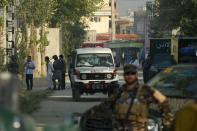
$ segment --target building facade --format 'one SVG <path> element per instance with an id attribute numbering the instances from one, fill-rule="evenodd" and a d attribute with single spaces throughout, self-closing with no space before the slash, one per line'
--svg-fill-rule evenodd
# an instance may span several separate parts
<path id="1" fill-rule="evenodd" d="M 88 43 L 91 38 L 95 38 L 94 37 L 96 32 L 96 34 L 107 34 L 111 33 L 111 17 L 112 13 L 111 8 L 111 0 L 104 0 L 104 3 L 103 7 L 99 10 L 93 13 L 93 15 L 91 17 L 87 18 L 86 22 L 88 26 L 87 31 L 87 37 L 86 41 L 88 41 Z M 115 11 L 116 9 L 116 1 L 115 3 Z M 96 41 L 91 41 L 94 42 Z M 92 33 L 93 31 L 94 33 Z M 93 34 L 94 36 L 92 36 Z M 94 40 L 96 39 L 92 39 Z"/>
<path id="2" fill-rule="evenodd" d="M 133 28 L 133 23 L 132 19 L 131 19 L 127 17 L 121 17 L 117 19 L 116 22 L 116 33 L 119 34 L 133 34 L 134 33 Z"/>
<path id="3" fill-rule="evenodd" d="M 145 30 L 145 23 L 146 13 L 145 9 L 141 9 L 139 10 L 134 12 L 134 33 L 140 35 L 144 36 Z"/>
<path id="4" fill-rule="evenodd" d="M 88 17 L 87 23 L 89 27 L 88 30 L 95 30 L 97 34 L 98 33 L 107 33 L 109 32 L 109 28 L 111 13 L 111 5 L 110 0 L 104 0 L 104 4 L 102 8 L 102 9 L 99 10 L 93 13 L 94 15 L 89 18 Z"/>
<path id="5" fill-rule="evenodd" d="M 149 54 L 150 48 L 150 39 L 149 41 L 150 37 L 150 33 L 151 29 L 150 27 L 152 19 L 153 20 L 155 15 L 154 10 L 154 5 L 155 5 L 154 1 L 147 1 L 146 4 L 146 10 L 145 25 L 145 43 L 144 48 L 146 56 Z"/>

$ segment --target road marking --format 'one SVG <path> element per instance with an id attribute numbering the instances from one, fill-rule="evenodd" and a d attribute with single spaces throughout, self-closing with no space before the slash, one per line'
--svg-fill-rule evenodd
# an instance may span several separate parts
<path id="1" fill-rule="evenodd" d="M 119 76 L 119 80 L 124 80 L 123 76 Z M 138 78 L 139 80 L 143 80 L 143 76 L 139 76 Z"/>

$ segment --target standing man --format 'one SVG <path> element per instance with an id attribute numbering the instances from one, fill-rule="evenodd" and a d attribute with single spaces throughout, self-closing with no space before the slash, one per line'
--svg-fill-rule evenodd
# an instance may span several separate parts
<path id="1" fill-rule="evenodd" d="M 67 88 L 65 86 L 65 78 L 66 68 L 66 64 L 64 58 L 63 54 L 62 56 L 61 54 L 59 57 L 60 64 L 61 62 L 61 68 L 62 66 L 61 71 L 61 79 L 62 77 L 61 84 L 61 89 L 65 90 L 63 89 Z"/>
<path id="2" fill-rule="evenodd" d="M 62 89 L 61 88 L 61 79 L 62 81 L 61 74 L 62 76 L 61 70 L 62 66 L 61 68 L 61 62 L 59 60 L 57 55 L 54 55 L 53 58 L 54 59 L 53 66 L 54 70 L 53 75 L 53 82 L 54 88 L 52 89 L 56 90 L 57 85 L 58 86 L 58 90 Z"/>
<path id="3" fill-rule="evenodd" d="M 24 67 L 25 67 L 26 82 L 27 86 L 27 90 L 32 90 L 33 86 L 33 74 L 35 67 L 35 65 L 33 61 L 32 60 L 31 56 L 29 56 L 28 55 L 27 60 Z"/>
<path id="4" fill-rule="evenodd" d="M 139 69 L 140 67 L 138 56 L 136 53 L 133 57 L 133 61 L 129 63 L 135 66 Z"/>
<path id="5" fill-rule="evenodd" d="M 48 56 L 46 56 L 45 59 L 46 65 L 47 79 L 48 85 L 48 89 L 51 90 L 53 86 L 53 82 L 52 79 L 53 75 L 53 71 L 54 71 L 52 62 L 50 62 L 50 60 Z"/>
<path id="6" fill-rule="evenodd" d="M 100 107 L 104 107 L 103 108 L 107 106 L 112 109 L 113 115 L 113 129 L 116 131 L 147 131 L 148 114 L 149 110 L 149 106 L 151 103 L 155 103 L 159 105 L 159 110 L 161 113 L 163 117 L 163 124 L 165 129 L 169 129 L 171 126 L 173 120 L 167 99 L 165 96 L 158 91 L 149 87 L 145 85 L 141 86 L 138 81 L 137 67 L 133 65 L 126 65 L 124 68 L 124 79 L 126 83 L 126 84 L 121 87 L 117 94 L 116 94 L 112 97 L 103 103 L 102 103 Z"/>
<path id="7" fill-rule="evenodd" d="M 17 61 L 17 57 L 15 56 L 11 56 L 11 60 L 9 64 L 7 66 L 9 72 L 13 74 L 18 74 L 19 72 L 19 66 Z"/>
<path id="8" fill-rule="evenodd" d="M 151 59 L 149 54 L 147 57 L 147 58 L 144 63 L 143 68 L 143 75 L 144 83 L 148 82 L 149 78 L 149 70 L 151 66 Z"/>

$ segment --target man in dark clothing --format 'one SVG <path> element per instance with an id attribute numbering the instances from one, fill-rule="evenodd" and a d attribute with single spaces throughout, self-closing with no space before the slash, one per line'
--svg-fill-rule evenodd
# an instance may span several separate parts
<path id="1" fill-rule="evenodd" d="M 151 64 L 151 58 L 149 54 L 148 56 L 144 63 L 143 68 L 143 73 L 144 83 L 148 82 L 149 78 L 148 79 L 149 75 L 149 71 Z"/>
<path id="2" fill-rule="evenodd" d="M 54 88 L 52 89 L 56 90 L 57 82 L 58 84 L 58 90 L 62 89 L 61 88 L 61 79 L 62 81 L 61 74 L 61 63 L 58 59 L 57 55 L 54 55 L 53 58 L 54 59 L 53 66 L 54 70 L 53 75 L 53 82 Z"/>
<path id="3" fill-rule="evenodd" d="M 66 67 L 66 63 L 64 59 L 64 57 L 65 56 L 61 55 L 59 56 L 59 60 L 61 64 L 61 79 L 62 77 L 61 84 L 61 89 L 63 89 L 64 91 L 65 87 L 65 79 Z"/>
<path id="4" fill-rule="evenodd" d="M 11 56 L 11 60 L 9 64 L 7 66 L 9 72 L 13 74 L 18 74 L 19 72 L 19 66 L 17 62 L 17 57 L 15 56 Z"/>

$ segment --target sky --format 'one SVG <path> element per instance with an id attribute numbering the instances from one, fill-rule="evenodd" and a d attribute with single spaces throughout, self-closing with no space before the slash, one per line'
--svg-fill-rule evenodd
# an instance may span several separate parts
<path id="1" fill-rule="evenodd" d="M 126 16 L 129 14 L 127 13 L 129 8 L 131 11 L 136 11 L 141 5 L 141 7 L 144 6 L 147 0 L 115 0 L 117 1 L 118 11 L 120 16 Z"/>

